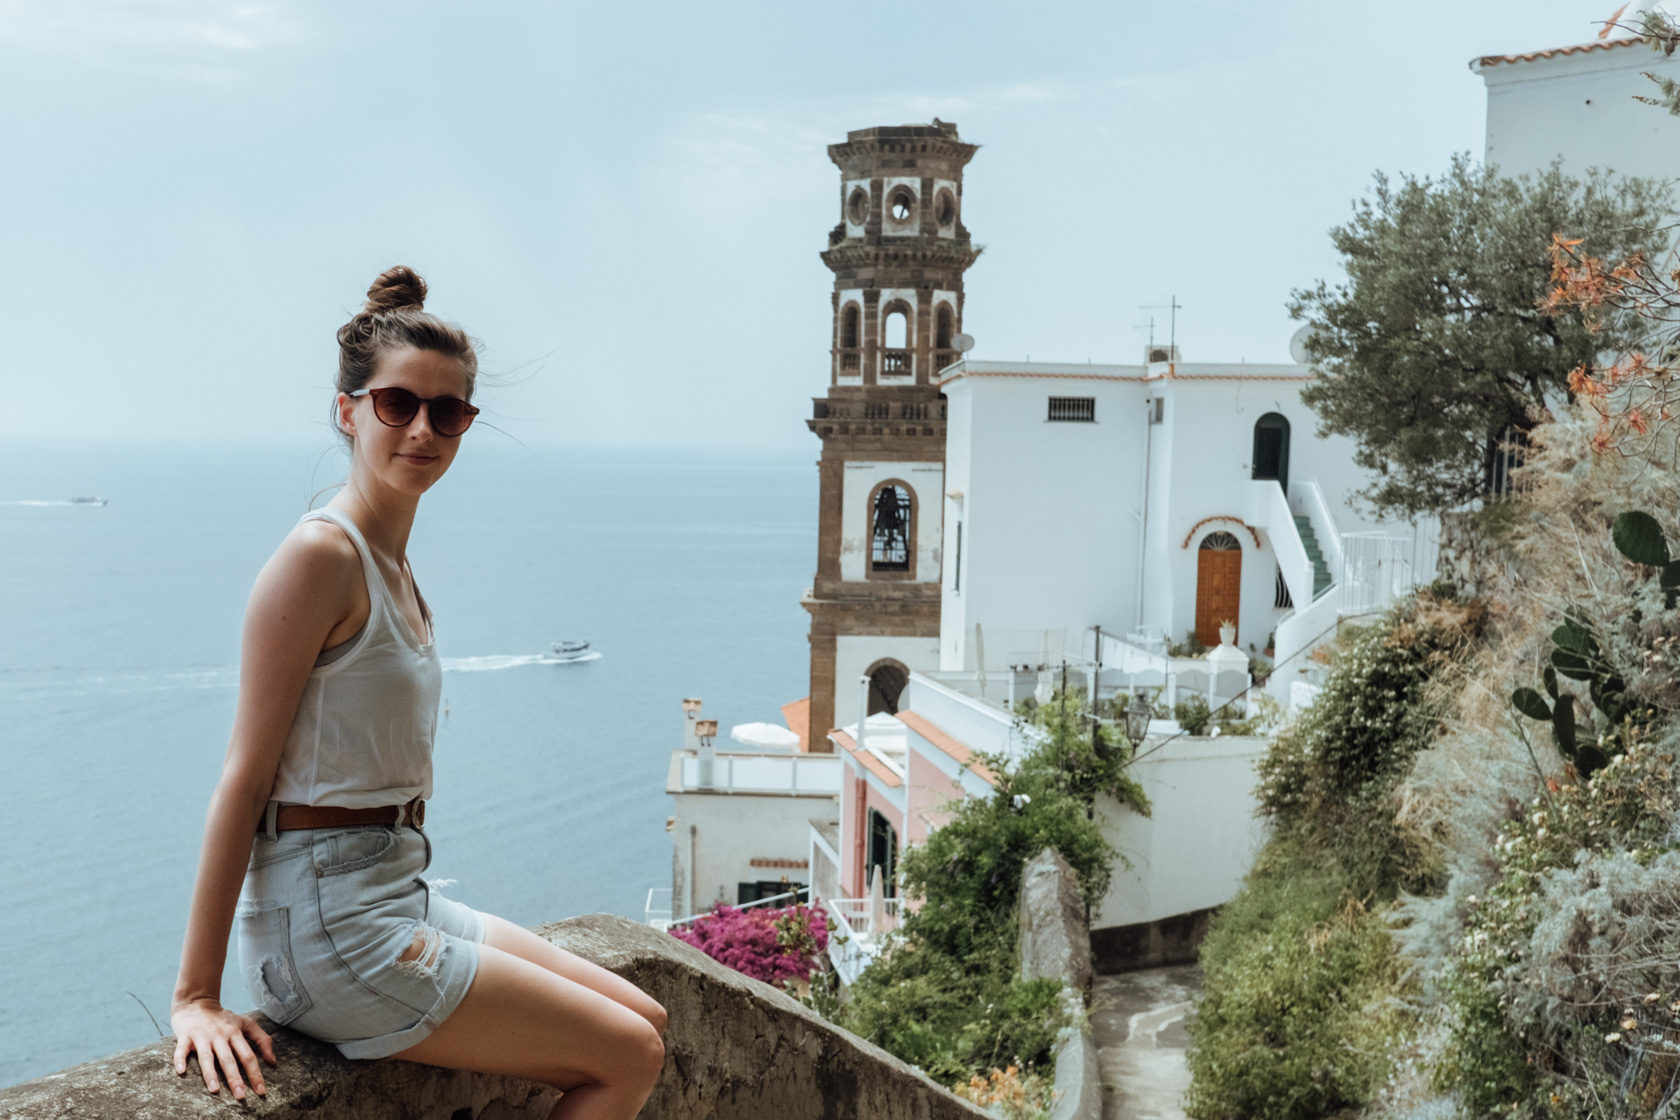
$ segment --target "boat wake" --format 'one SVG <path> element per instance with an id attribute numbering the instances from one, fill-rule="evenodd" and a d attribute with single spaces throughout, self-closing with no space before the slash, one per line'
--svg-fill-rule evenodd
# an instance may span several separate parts
<path id="1" fill-rule="evenodd" d="M 545 654 L 513 655 L 490 655 L 475 657 L 442 659 L 442 669 L 446 672 L 475 672 L 496 671 L 534 665 L 558 665 L 573 664 L 601 659 L 602 653 L 591 651 L 581 656 L 558 657 Z"/>

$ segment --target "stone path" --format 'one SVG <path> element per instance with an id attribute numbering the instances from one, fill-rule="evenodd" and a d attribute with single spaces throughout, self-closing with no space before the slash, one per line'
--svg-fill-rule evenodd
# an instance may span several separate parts
<path id="1" fill-rule="evenodd" d="M 1103 1086 L 1103 1120 L 1184 1120 L 1181 1099 L 1191 1083 L 1184 1056 L 1189 1040 L 1183 1023 L 1201 989 L 1201 970 L 1192 964 L 1098 977 L 1094 980 L 1091 1013 L 1093 1034 L 1099 1049 L 1099 1065 Z"/>

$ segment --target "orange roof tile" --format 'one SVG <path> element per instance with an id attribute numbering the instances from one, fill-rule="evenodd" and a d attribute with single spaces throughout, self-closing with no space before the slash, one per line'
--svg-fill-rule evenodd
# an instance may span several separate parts
<path id="1" fill-rule="evenodd" d="M 808 741 L 809 709 L 809 696 L 782 706 L 781 711 L 790 730 L 797 734 L 799 740 L 798 747 L 799 752 L 808 752 L 810 748 Z"/>
<path id="2" fill-rule="evenodd" d="M 897 718 L 914 732 L 995 787 L 997 783 L 997 776 L 982 763 L 975 760 L 973 750 L 919 714 L 912 711 L 907 710 L 897 713 Z"/>
<path id="3" fill-rule="evenodd" d="M 1476 61 L 1480 66 L 1491 66 L 1501 64 L 1510 64 L 1610 49 L 1651 42 L 1648 38 L 1637 37 L 1614 38 L 1571 46 L 1509 55 L 1492 55 L 1479 57 Z"/>
<path id="4" fill-rule="evenodd" d="M 859 761 L 864 767 L 881 779 L 884 784 L 891 788 L 896 788 L 902 784 L 902 779 L 871 752 L 859 752 L 852 737 L 843 731 L 836 729 L 830 732 L 828 737 Z"/>

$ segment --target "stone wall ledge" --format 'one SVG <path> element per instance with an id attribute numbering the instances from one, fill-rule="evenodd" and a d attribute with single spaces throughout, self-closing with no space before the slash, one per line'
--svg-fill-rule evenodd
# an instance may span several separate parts
<path id="1" fill-rule="evenodd" d="M 539 935 L 636 983 L 670 1011 L 665 1068 L 642 1117 L 702 1120 L 837 1120 L 856 1117 L 884 1120 L 971 1120 L 987 1115 L 884 1051 L 833 1025 L 771 986 L 744 977 L 667 934 L 616 916 L 597 914 L 539 926 Z M 185 1080 L 172 1073 L 170 1040 L 138 1048 L 0 1090 L 0 1120 L 141 1120 L 248 1115 L 292 1120 L 513 1120 L 545 1117 L 557 1098 L 552 1090 L 526 1082 L 389 1060 L 354 1063 L 331 1047 L 284 1028 L 273 1028 L 280 1067 L 265 1073 L 269 1093 L 236 1103 L 227 1092 L 206 1094 L 194 1066 Z"/>

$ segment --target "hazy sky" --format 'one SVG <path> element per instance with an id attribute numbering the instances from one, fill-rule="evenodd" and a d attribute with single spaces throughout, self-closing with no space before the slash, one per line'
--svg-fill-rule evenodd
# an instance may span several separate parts
<path id="1" fill-rule="evenodd" d="M 1458 150 L 1482 151 L 1485 94 L 1469 58 L 1587 41 L 1618 0 L 1409 0 L 1405 3 L 964 3 L 960 4 L 249 2 L 226 0 L 0 0 L 0 386 L 0 438 L 34 435 L 325 439 L 336 330 L 382 267 L 408 262 L 432 283 L 431 307 L 484 340 L 483 368 L 507 377 L 480 394 L 488 418 L 525 441 L 819 448 L 801 421 L 827 382 L 830 275 L 817 256 L 839 214 L 838 173 L 824 151 L 852 128 L 946 119 L 982 147 L 965 176 L 964 221 L 987 251 L 969 273 L 965 325 L 984 359 L 1136 361 L 1144 343 L 1139 306 L 1180 299 L 1178 339 L 1186 360 L 1286 361 L 1288 290 L 1335 272 L 1326 234 L 1379 169 L 1435 172 Z"/>

